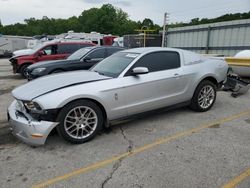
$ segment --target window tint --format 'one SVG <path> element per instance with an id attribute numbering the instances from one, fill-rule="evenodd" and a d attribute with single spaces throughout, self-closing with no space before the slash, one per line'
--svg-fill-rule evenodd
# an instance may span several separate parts
<path id="1" fill-rule="evenodd" d="M 59 44 L 58 47 L 58 53 L 61 54 L 65 54 L 72 53 L 79 49 L 79 45 L 77 44 Z"/>
<path id="2" fill-rule="evenodd" d="M 77 60 L 75 59 L 79 60 L 80 59 L 88 53 L 91 49 L 92 48 L 85 47 L 87 48 L 82 48 L 76 51 L 67 58 L 67 59 L 72 60 Z"/>
<path id="3" fill-rule="evenodd" d="M 109 56 L 118 51 L 121 51 L 123 49 L 119 48 L 107 48 L 107 50 L 108 56 Z"/>
<path id="4" fill-rule="evenodd" d="M 79 44 L 68 44 L 68 52 L 71 53 L 75 52 L 76 51 L 80 48 Z"/>
<path id="5" fill-rule="evenodd" d="M 93 44 L 89 43 L 90 44 L 87 43 L 85 44 L 78 44 L 81 46 L 78 48 L 90 47 L 88 46 L 93 46 Z"/>
<path id="6" fill-rule="evenodd" d="M 147 67 L 149 70 L 149 72 L 153 72 L 158 71 L 172 69 L 180 67 L 180 58 L 178 53 L 176 52 L 165 52 L 161 51 L 163 52 L 154 52 L 146 55 L 141 58 L 134 64 L 130 70 L 131 70 L 135 67 Z"/>
<path id="7" fill-rule="evenodd" d="M 100 58 L 104 58 L 105 56 L 105 49 L 98 49 L 96 50 L 92 51 L 94 52 L 89 52 L 91 53 L 87 55 L 92 59 Z"/>
<path id="8" fill-rule="evenodd" d="M 43 50 L 44 54 L 46 55 L 50 55 L 57 54 L 57 45 L 49 45 L 51 46 L 46 46 Z"/>

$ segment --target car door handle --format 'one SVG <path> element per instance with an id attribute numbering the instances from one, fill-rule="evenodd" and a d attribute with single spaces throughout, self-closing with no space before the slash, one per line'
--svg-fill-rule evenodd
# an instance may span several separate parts
<path id="1" fill-rule="evenodd" d="M 176 78 L 180 77 L 181 76 L 177 73 L 175 73 L 174 76 Z"/>

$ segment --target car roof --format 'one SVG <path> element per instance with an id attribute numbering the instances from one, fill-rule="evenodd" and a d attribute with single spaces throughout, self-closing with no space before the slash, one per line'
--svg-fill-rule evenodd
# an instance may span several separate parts
<path id="1" fill-rule="evenodd" d="M 47 41 L 42 44 L 48 45 L 53 44 L 51 45 L 56 44 L 94 44 L 94 43 L 86 41 Z"/>
<path id="2" fill-rule="evenodd" d="M 112 46 L 90 46 L 85 48 L 92 49 L 102 48 L 106 48 L 119 49 L 126 49 L 124 47 Z"/>
<path id="3" fill-rule="evenodd" d="M 165 50 L 163 51 L 173 51 L 180 52 L 184 50 L 175 48 L 159 47 L 142 47 L 140 48 L 134 48 L 122 51 L 128 53 L 140 53 L 138 54 L 153 52 Z"/>

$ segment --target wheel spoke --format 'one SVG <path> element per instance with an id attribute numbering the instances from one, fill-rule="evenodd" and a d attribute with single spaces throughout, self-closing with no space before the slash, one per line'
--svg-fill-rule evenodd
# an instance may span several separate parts
<path id="1" fill-rule="evenodd" d="M 88 135 L 90 132 L 85 126 L 84 131 L 87 132 Z"/>
<path id="2" fill-rule="evenodd" d="M 76 136 L 78 139 L 79 133 L 79 128 L 77 128 Z"/>
<path id="3" fill-rule="evenodd" d="M 74 123 L 70 126 L 66 128 L 68 129 L 65 130 L 68 130 L 77 125 Z"/>
<path id="4" fill-rule="evenodd" d="M 200 102 L 204 100 L 204 96 L 200 96 L 202 97 L 199 97 L 198 101 Z"/>
<path id="5" fill-rule="evenodd" d="M 74 119 L 78 119 L 76 117 L 68 115 L 67 118 Z"/>
<path id="6" fill-rule="evenodd" d="M 69 132 L 71 134 L 77 130 L 77 128 L 74 129 Z"/>
<path id="7" fill-rule="evenodd" d="M 81 114 L 81 118 L 84 118 L 85 115 L 88 110 L 89 109 L 85 109 L 83 113 Z"/>
<path id="8" fill-rule="evenodd" d="M 75 121 L 69 120 L 65 120 L 65 122 L 70 123 L 72 123 L 70 124 L 77 122 Z"/>
<path id="9" fill-rule="evenodd" d="M 90 124 L 86 124 L 86 126 L 85 127 L 90 129 L 91 131 L 93 129 Z"/>

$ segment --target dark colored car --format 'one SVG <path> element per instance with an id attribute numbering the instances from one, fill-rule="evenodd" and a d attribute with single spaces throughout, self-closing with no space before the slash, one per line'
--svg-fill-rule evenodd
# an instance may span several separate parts
<path id="1" fill-rule="evenodd" d="M 88 69 L 100 61 L 118 51 L 124 50 L 125 49 L 121 47 L 105 46 L 96 46 L 94 47 L 88 47 L 80 49 L 69 56 L 66 60 L 62 60 L 43 62 L 29 66 L 26 70 L 25 74 L 27 79 L 30 80 L 46 75 L 60 72 L 78 70 L 84 70 Z"/>
<path id="2" fill-rule="evenodd" d="M 40 45 L 33 49 L 26 50 L 25 53 L 16 55 L 9 59 L 12 64 L 13 68 L 13 73 L 20 73 L 25 77 L 26 68 L 30 65 L 38 62 L 52 60 L 58 60 L 67 58 L 68 56 L 77 50 L 81 48 L 90 46 L 94 46 L 96 44 L 89 42 L 62 42 L 56 41 L 58 42 L 47 42 Z"/>

